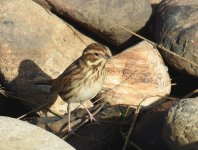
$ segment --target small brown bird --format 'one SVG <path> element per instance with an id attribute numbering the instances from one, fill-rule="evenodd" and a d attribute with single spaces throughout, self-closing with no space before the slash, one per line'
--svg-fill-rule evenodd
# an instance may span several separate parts
<path id="1" fill-rule="evenodd" d="M 93 98 L 101 91 L 105 78 L 105 65 L 107 61 L 107 59 L 110 59 L 112 55 L 110 50 L 108 48 L 101 44 L 97 43 L 93 43 L 93 44 L 88 45 L 84 50 L 81 56 L 75 61 L 60 75 L 55 79 L 52 81 L 51 92 L 57 92 L 62 99 L 66 102 L 68 103 L 68 129 L 69 133 L 71 131 L 70 120 L 70 103 L 77 102 L 82 104 L 88 113 L 91 120 L 92 121 L 96 121 L 95 119 L 85 106 L 83 104 L 84 101 L 89 100 Z"/>

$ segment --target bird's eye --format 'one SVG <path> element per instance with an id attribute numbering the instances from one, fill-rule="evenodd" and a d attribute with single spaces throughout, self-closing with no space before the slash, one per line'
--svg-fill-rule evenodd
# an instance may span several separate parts
<path id="1" fill-rule="evenodd" d="M 97 57 L 99 57 L 99 53 L 95 53 L 93 54 Z"/>

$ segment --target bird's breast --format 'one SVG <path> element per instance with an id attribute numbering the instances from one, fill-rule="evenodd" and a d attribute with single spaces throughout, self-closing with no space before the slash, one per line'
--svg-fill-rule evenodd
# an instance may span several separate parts
<path id="1" fill-rule="evenodd" d="M 68 101 L 73 102 L 82 102 L 88 100 L 90 100 L 96 96 L 102 89 L 104 82 L 105 78 L 104 71 L 98 71 L 100 72 L 96 72 L 92 74 L 88 74 L 84 80 L 82 85 L 79 89 L 75 97 L 73 97 Z"/>

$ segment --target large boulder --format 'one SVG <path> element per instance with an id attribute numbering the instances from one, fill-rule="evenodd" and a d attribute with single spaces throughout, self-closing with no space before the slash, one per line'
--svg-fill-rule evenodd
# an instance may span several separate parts
<path id="1" fill-rule="evenodd" d="M 51 133 L 44 130 L 39 127 L 38 127 L 17 119 L 6 117 L 2 117 L 1 115 L 0 120 L 0 125 L 1 123 L 0 130 L 0 146 L 2 150 L 14 150 L 18 149 L 23 150 L 43 150 L 53 150 L 57 149 L 62 150 L 75 150 L 73 147 L 61 139 Z"/>
<path id="2" fill-rule="evenodd" d="M 130 138 L 131 140 L 143 149 L 162 150 L 168 150 L 168 146 L 167 145 L 164 141 L 162 137 L 163 126 L 165 122 L 168 111 L 175 103 L 175 100 L 166 100 L 168 101 L 162 104 L 163 105 L 158 105 L 158 106 L 152 109 L 151 109 L 145 113 L 141 113 L 138 115 L 142 116 L 136 122 L 136 124 Z"/>
<path id="3" fill-rule="evenodd" d="M 144 101 L 141 105 L 147 107 L 153 104 L 156 104 L 163 101 L 163 97 L 169 95 L 171 90 L 171 83 L 167 68 L 164 63 L 162 58 L 157 49 L 155 49 L 149 42 L 143 41 L 136 45 L 127 49 L 113 58 L 106 66 L 108 72 L 106 81 L 104 86 L 108 92 L 108 90 L 113 89 L 113 90 L 105 94 L 105 99 L 112 105 L 137 105 Z"/>
<path id="4" fill-rule="evenodd" d="M 163 136 L 165 141 L 166 141 L 171 150 L 197 150 L 198 148 L 198 97 L 194 98 L 189 98 L 180 100 L 174 107 L 172 107 L 168 113 L 165 125 L 164 126 Z"/>
<path id="5" fill-rule="evenodd" d="M 167 62 L 172 66 L 178 70 L 180 70 L 194 76 L 198 77 L 198 55 L 197 51 L 198 47 L 198 25 L 197 21 L 198 13 L 198 1 L 196 0 L 163 0 L 165 1 L 161 2 L 156 11 L 154 21 L 155 19 L 155 26 L 154 37 L 157 43 L 161 44 L 172 51 L 173 52 L 177 53 L 179 56 L 183 57 L 192 62 L 193 63 L 190 63 L 172 55 L 166 52 L 162 53 Z"/>
<path id="6" fill-rule="evenodd" d="M 150 3 L 153 9 L 155 9 L 162 0 L 148 0 Z"/>
<path id="7" fill-rule="evenodd" d="M 122 44 L 128 40 L 132 36 L 130 32 L 123 30 L 120 26 L 121 26 L 131 31 L 136 32 L 143 28 L 147 22 L 150 17 L 152 11 L 151 6 L 147 0 L 110 0 L 106 1 L 96 0 L 61 0 L 57 1 L 51 0 L 33 0 L 47 8 L 51 9 L 54 12 L 65 17 L 73 20 L 99 36 L 111 44 L 118 45 Z"/>
<path id="8" fill-rule="evenodd" d="M 90 38 L 86 37 L 54 15 L 45 10 L 45 9 L 36 3 L 30 0 L 0 0 L 0 55 L 1 53 L 0 62 L 1 82 L 5 84 L 10 91 L 14 93 L 19 97 L 25 99 L 28 103 L 30 107 L 34 106 L 35 107 L 47 103 L 48 94 L 44 93 L 40 88 L 33 83 L 35 80 L 56 78 L 66 67 L 81 55 L 83 49 L 89 44 L 93 42 Z M 58 104 L 53 105 L 53 110 L 64 113 L 66 112 L 66 105 L 63 101 L 59 99 Z M 56 97 L 52 100 L 55 101 Z"/>

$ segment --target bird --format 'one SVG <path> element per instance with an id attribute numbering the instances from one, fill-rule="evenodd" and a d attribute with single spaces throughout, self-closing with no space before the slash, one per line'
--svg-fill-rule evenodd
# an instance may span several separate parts
<path id="1" fill-rule="evenodd" d="M 96 120 L 86 107 L 84 106 L 83 102 L 90 100 L 96 96 L 102 89 L 105 80 L 106 74 L 105 66 L 107 62 L 112 56 L 112 54 L 109 48 L 99 43 L 93 43 L 89 45 L 83 50 L 83 51 L 81 56 L 77 59 L 63 71 L 63 73 L 58 76 L 58 77 L 50 81 L 51 86 L 50 91 L 50 93 L 57 93 L 62 99 L 64 101 L 68 103 L 67 112 L 68 110 L 68 133 L 72 132 L 71 126 L 70 123 L 70 113 L 71 115 L 70 104 L 73 103 L 79 103 L 83 105 L 87 112 L 91 121 L 96 121 Z"/>

